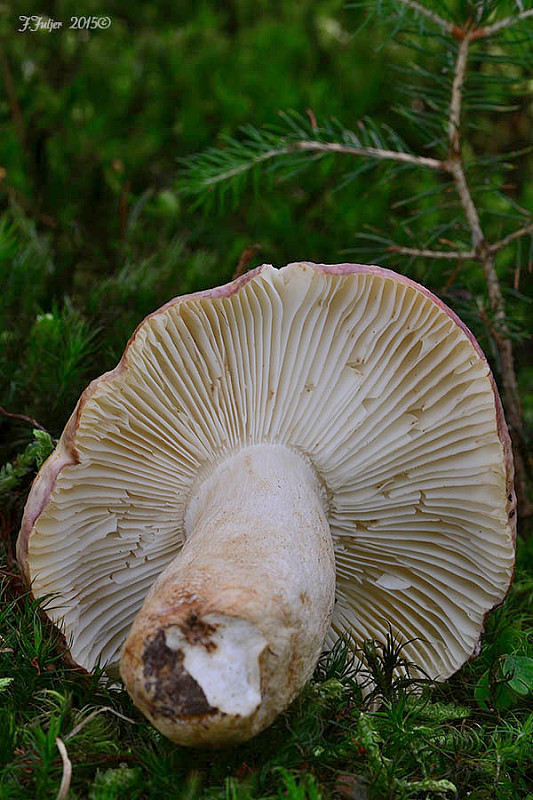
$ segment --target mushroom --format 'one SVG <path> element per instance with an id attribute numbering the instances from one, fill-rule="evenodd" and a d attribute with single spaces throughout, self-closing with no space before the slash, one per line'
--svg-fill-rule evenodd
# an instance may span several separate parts
<path id="1" fill-rule="evenodd" d="M 486 613 L 505 598 L 514 570 L 515 504 L 509 436 L 489 366 L 470 331 L 439 299 L 407 278 L 376 266 L 295 263 L 278 270 L 267 264 L 222 287 L 174 299 L 148 317 L 134 333 L 118 366 L 90 384 L 83 394 L 55 450 L 37 476 L 27 502 L 18 543 L 18 559 L 35 598 L 49 598 L 46 613 L 64 632 L 73 662 L 87 670 L 117 663 L 130 696 L 152 723 L 169 738 L 185 745 L 221 745 L 246 740 L 266 727 L 290 703 L 312 674 L 321 650 L 346 631 L 357 641 L 385 639 L 389 630 L 406 642 L 404 655 L 436 680 L 446 679 L 477 651 Z"/>

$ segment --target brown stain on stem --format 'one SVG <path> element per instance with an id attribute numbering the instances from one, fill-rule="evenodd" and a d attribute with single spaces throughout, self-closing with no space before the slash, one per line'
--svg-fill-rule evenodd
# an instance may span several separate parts
<path id="1" fill-rule="evenodd" d="M 160 629 L 147 643 L 142 656 L 145 690 L 150 699 L 149 703 L 150 713 L 154 718 L 160 716 L 171 718 L 209 715 L 217 713 L 218 709 L 210 705 L 202 688 L 186 670 L 183 665 L 184 655 L 181 650 L 174 650 L 168 647 L 164 630 Z"/>
<path id="2" fill-rule="evenodd" d="M 178 625 L 186 641 L 191 645 L 200 645 L 205 648 L 208 652 L 212 652 L 217 649 L 217 644 L 210 638 L 216 631 L 219 626 L 205 622 L 196 611 L 190 610 L 185 620 Z"/>

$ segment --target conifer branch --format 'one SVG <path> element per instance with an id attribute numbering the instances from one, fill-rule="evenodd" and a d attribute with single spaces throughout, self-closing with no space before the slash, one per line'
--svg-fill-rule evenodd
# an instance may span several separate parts
<path id="1" fill-rule="evenodd" d="M 407 7 L 412 9 L 421 15 L 429 19 L 444 30 L 447 33 L 455 35 L 456 26 L 436 13 L 415 0 L 399 0 L 400 3 Z"/>
<path id="2" fill-rule="evenodd" d="M 209 177 L 204 178 L 203 184 L 207 187 L 211 187 L 217 184 L 230 180 L 235 177 L 250 170 L 259 165 L 275 158 L 279 158 L 294 152 L 294 148 L 288 147 L 272 149 L 258 155 L 224 172 L 217 173 Z"/>
<path id="3" fill-rule="evenodd" d="M 448 129 L 449 145 L 449 157 L 448 168 L 453 178 L 458 195 L 471 231 L 473 248 L 480 256 L 485 274 L 491 307 L 495 312 L 504 333 L 508 333 L 503 298 L 492 258 L 481 225 L 478 211 L 473 199 L 467 182 L 462 159 L 461 144 L 461 125 L 462 95 L 466 74 L 471 37 L 467 36 L 461 41 L 455 65 L 449 111 Z"/>
<path id="4" fill-rule="evenodd" d="M 463 164 L 461 160 L 454 160 L 449 161 L 449 170 L 454 180 L 456 190 L 466 217 L 471 232 L 473 249 L 478 249 L 485 238 L 481 225 L 477 208 L 474 202 L 467 182 Z"/>
<path id="5" fill-rule="evenodd" d="M 482 27 L 472 31 L 471 36 L 472 40 L 490 37 L 529 18 L 533 18 L 533 9 L 525 10 L 516 15 L 509 16 L 490 25 Z"/>
<path id="6" fill-rule="evenodd" d="M 442 29 L 446 33 L 453 36 L 457 39 L 462 40 L 467 37 L 473 40 L 488 38 L 527 19 L 533 18 L 533 9 L 523 10 L 518 14 L 509 16 L 492 24 L 469 30 L 445 19 L 435 12 L 427 8 L 415 0 L 398 0 L 402 5 L 413 10 L 422 16 L 430 20 Z"/>
<path id="7" fill-rule="evenodd" d="M 382 160 L 390 160 L 402 163 L 425 167 L 436 170 L 446 170 L 445 162 L 437 159 L 412 154 L 405 152 L 370 147 L 366 148 L 360 148 L 334 143 L 326 143 L 307 141 L 300 142 L 295 142 L 295 150 L 307 151 L 317 151 L 351 155 L 361 157 L 367 157 Z"/>
<path id="8" fill-rule="evenodd" d="M 453 79 L 448 116 L 448 149 L 449 153 L 448 168 L 453 178 L 457 192 L 471 231 L 473 249 L 477 249 L 484 238 L 477 209 L 473 201 L 467 182 L 461 155 L 461 120 L 463 93 L 466 75 L 471 38 L 468 34 L 460 43 L 458 50 Z"/>
<path id="9" fill-rule="evenodd" d="M 460 43 L 456 62 L 449 107 L 448 128 L 449 158 L 460 160 L 460 130 L 463 89 L 465 81 L 468 62 L 470 42 L 470 36 L 467 35 Z"/>
<path id="10" fill-rule="evenodd" d="M 325 154 L 349 155 L 357 157 L 366 157 L 381 160 L 388 160 L 438 170 L 446 170 L 446 163 L 440 160 L 399 151 L 369 147 L 361 148 L 337 142 L 323 142 L 307 140 L 298 140 L 292 142 L 284 147 L 270 149 L 251 158 L 234 167 L 205 178 L 203 182 L 206 188 L 227 181 L 256 167 L 265 162 L 299 152 L 312 152 Z"/>
<path id="11" fill-rule="evenodd" d="M 499 241 L 488 246 L 488 250 L 492 253 L 495 253 L 503 249 L 513 242 L 527 235 L 533 235 L 533 223 L 513 232 Z"/>
<path id="12" fill-rule="evenodd" d="M 503 295 L 495 264 L 494 253 L 486 239 L 481 224 L 479 214 L 468 185 L 463 162 L 461 143 L 461 118 L 463 89 L 466 77 L 470 44 L 473 38 L 473 33 L 467 33 L 460 43 L 455 64 L 448 118 L 448 138 L 449 152 L 448 169 L 451 174 L 472 235 L 472 245 L 484 274 L 489 302 L 493 317 L 488 328 L 499 357 L 499 367 L 504 401 L 512 439 L 515 461 L 516 487 L 519 509 L 523 516 L 530 516 L 531 508 L 527 497 L 525 459 L 526 450 L 522 419 L 522 412 L 509 329 Z"/>
<path id="13" fill-rule="evenodd" d="M 237 189 L 246 175 L 258 167 L 264 166 L 269 162 L 279 162 L 281 168 L 292 174 L 304 168 L 314 158 L 330 155 L 346 155 L 356 158 L 369 159 L 432 169 L 436 171 L 447 171 L 447 162 L 438 159 L 411 153 L 397 134 L 385 125 L 380 126 L 369 120 L 361 120 L 356 131 L 345 129 L 334 120 L 330 120 L 322 127 L 294 112 L 281 114 L 282 124 L 261 130 L 249 125 L 242 129 L 243 137 L 238 139 L 225 137 L 223 147 L 215 147 L 188 159 L 181 185 L 184 193 L 201 195 L 218 188 L 224 191 L 225 185 L 232 184 Z"/>
<path id="14" fill-rule="evenodd" d="M 464 251 L 437 251 L 429 249 L 421 249 L 401 246 L 399 245 L 390 245 L 387 250 L 401 255 L 440 260 L 463 260 L 476 259 L 476 250 Z"/>

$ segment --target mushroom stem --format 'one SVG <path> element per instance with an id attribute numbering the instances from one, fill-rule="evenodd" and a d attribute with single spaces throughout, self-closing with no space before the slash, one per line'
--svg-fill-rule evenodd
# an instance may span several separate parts
<path id="1" fill-rule="evenodd" d="M 245 740 L 267 726 L 293 699 L 313 672 L 330 623 L 335 591 L 335 569 L 332 540 L 326 515 L 326 493 L 313 469 L 303 456 L 282 445 L 263 444 L 246 447 L 223 461 L 195 487 L 186 515 L 186 540 L 181 552 L 155 582 L 134 622 L 121 655 L 121 674 L 135 703 L 166 736 L 182 744 L 222 745 Z"/>

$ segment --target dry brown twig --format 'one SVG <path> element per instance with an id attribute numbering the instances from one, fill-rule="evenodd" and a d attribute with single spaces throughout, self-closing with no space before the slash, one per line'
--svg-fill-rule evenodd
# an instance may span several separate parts
<path id="1" fill-rule="evenodd" d="M 63 771 L 59 790 L 56 796 L 56 800 L 66 800 L 69 792 L 72 775 L 72 764 L 68 755 L 68 753 L 64 743 L 59 737 L 56 737 L 55 742 L 61 756 L 63 767 Z"/>
<path id="2" fill-rule="evenodd" d="M 51 435 L 47 429 L 30 416 L 18 413 L 9 412 L 4 408 L 0 406 L 0 415 L 4 416 L 8 418 L 21 420 L 46 433 L 49 435 L 54 445 L 57 444 L 57 440 L 53 437 Z"/>

